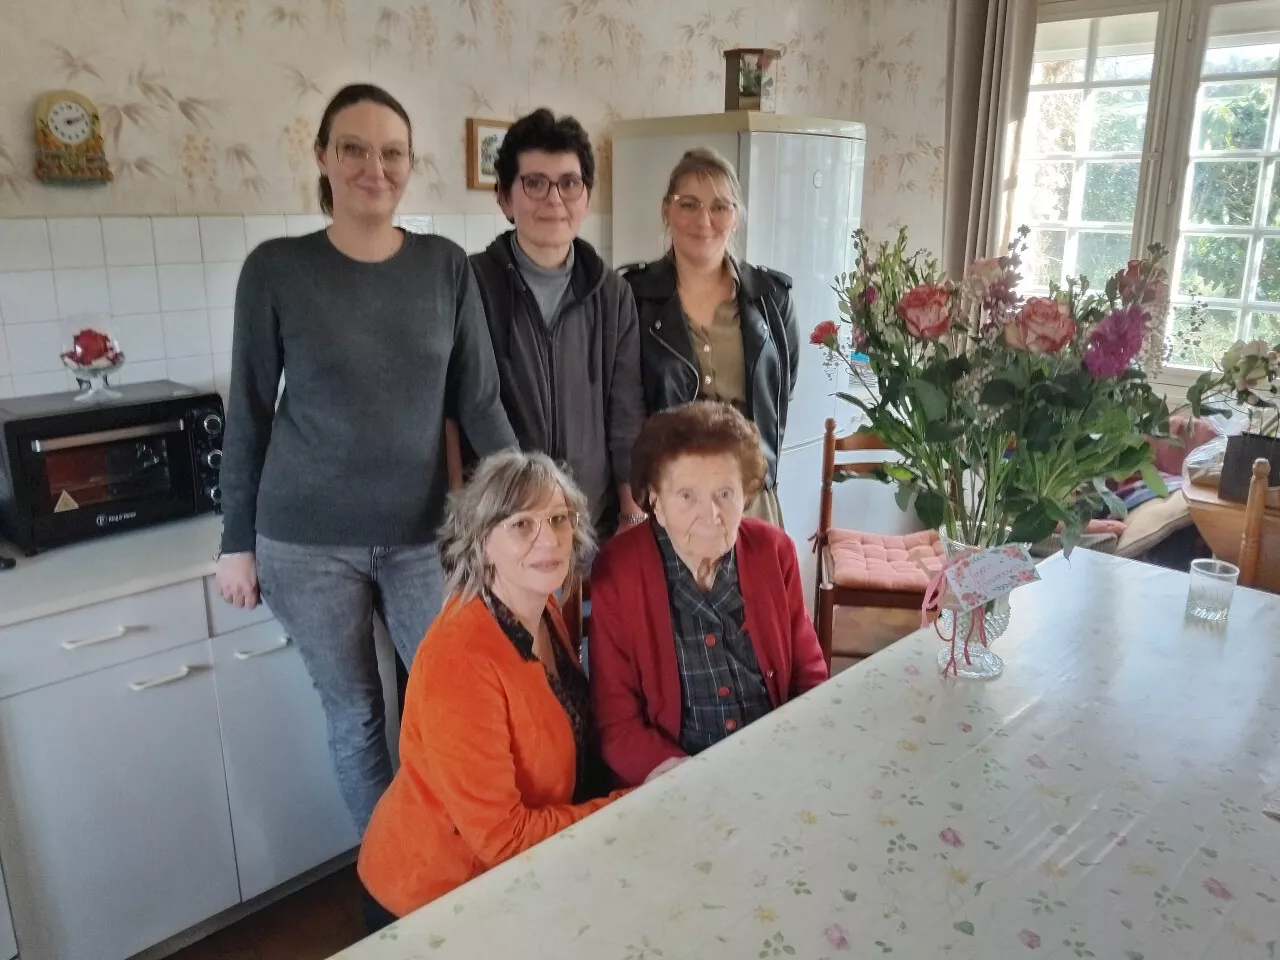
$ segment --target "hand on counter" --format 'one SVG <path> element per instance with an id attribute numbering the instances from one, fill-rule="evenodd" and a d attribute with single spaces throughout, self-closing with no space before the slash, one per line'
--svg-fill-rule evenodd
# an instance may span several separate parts
<path id="1" fill-rule="evenodd" d="M 226 602 L 240 608 L 251 609 L 257 606 L 260 600 L 256 560 L 254 554 L 249 552 L 222 555 L 217 561 L 216 582 L 220 594 Z"/>

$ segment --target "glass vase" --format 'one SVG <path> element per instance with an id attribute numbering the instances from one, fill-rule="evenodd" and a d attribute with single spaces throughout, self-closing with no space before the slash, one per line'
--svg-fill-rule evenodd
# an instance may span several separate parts
<path id="1" fill-rule="evenodd" d="M 940 675 L 968 679 L 993 679 L 1003 673 L 1004 661 L 991 649 L 991 645 L 1008 630 L 1011 616 L 1009 598 L 1007 594 L 969 611 L 963 612 L 942 608 L 935 628 L 943 641 L 937 657 Z M 949 560 L 966 551 L 985 548 L 996 544 L 988 544 L 978 548 L 958 542 L 939 532 L 945 556 Z"/>

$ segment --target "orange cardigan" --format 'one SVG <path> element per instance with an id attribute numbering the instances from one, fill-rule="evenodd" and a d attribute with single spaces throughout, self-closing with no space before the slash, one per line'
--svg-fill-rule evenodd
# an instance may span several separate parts
<path id="1" fill-rule="evenodd" d="M 479 597 L 463 605 L 451 601 L 431 625 L 415 657 L 408 681 L 400 738 L 400 769 L 375 809 L 362 843 L 357 870 L 366 889 L 388 912 L 402 917 L 589 815 L 622 793 L 576 805 L 570 803 L 575 788 L 576 748 L 568 718 L 548 683 L 542 663 L 525 661 Z M 548 604 L 561 642 L 569 646 L 555 601 Z"/>

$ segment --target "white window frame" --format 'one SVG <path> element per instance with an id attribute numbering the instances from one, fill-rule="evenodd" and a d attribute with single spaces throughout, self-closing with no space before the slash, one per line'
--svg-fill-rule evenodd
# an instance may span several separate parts
<path id="1" fill-rule="evenodd" d="M 1151 243 L 1161 242 L 1169 249 L 1169 272 L 1176 277 L 1181 255 L 1182 219 L 1191 152 L 1191 136 L 1212 9 L 1250 1 L 1244 0 L 1041 0 L 1038 6 L 1037 23 L 1085 19 L 1154 12 L 1159 14 L 1150 84 L 1146 140 L 1142 154 L 1130 256 L 1140 256 Z M 1280 229 L 1264 226 L 1272 181 L 1268 177 L 1280 178 L 1280 156 L 1270 165 L 1264 160 L 1261 185 L 1252 224 L 1233 232 L 1280 238 Z M 1209 307 L 1221 306 L 1246 312 L 1254 308 L 1252 277 L 1256 279 L 1262 247 L 1257 243 L 1246 271 L 1243 302 L 1209 301 Z M 1201 372 L 1201 368 L 1168 366 L 1158 379 L 1161 386 L 1183 392 Z M 1280 123 L 1280 79 L 1272 103 L 1271 131 Z M 1080 186 L 1073 182 L 1070 215 L 1077 212 Z M 1227 235 L 1234 231 L 1219 229 L 1191 229 L 1185 235 L 1206 233 Z M 1223 77 L 1223 82 L 1251 79 L 1252 73 Z M 1090 30 L 1090 51 L 1094 49 L 1097 31 Z M 1269 149 L 1258 153 L 1265 157 L 1275 153 Z M 1253 158 L 1252 150 L 1240 159 Z"/>

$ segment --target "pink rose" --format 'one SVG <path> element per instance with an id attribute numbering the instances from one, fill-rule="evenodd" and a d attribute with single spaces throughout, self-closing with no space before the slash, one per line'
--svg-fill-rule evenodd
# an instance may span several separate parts
<path id="1" fill-rule="evenodd" d="M 1027 763 L 1034 768 L 1042 770 L 1048 769 L 1049 765 L 1044 759 L 1037 754 L 1033 754 L 1027 758 Z"/>
<path id="2" fill-rule="evenodd" d="M 850 949 L 850 944 L 845 930 L 838 924 L 834 924 L 825 930 L 825 935 L 828 943 L 834 950 L 846 950 Z"/>
<path id="3" fill-rule="evenodd" d="M 1055 298 L 1034 297 L 1029 299 L 1011 323 L 1004 328 L 1004 337 L 1007 344 L 1014 349 L 1046 354 L 1056 353 L 1064 347 L 1076 333 L 1077 326 L 1067 304 Z"/>
<path id="4" fill-rule="evenodd" d="M 877 288 L 872 285 L 868 285 L 863 291 L 861 295 L 861 300 L 865 306 L 870 306 L 877 302 L 879 298 L 879 293 Z"/>
<path id="5" fill-rule="evenodd" d="M 935 284 L 922 284 L 909 291 L 904 295 L 897 308 L 898 315 L 904 322 L 909 333 L 918 339 L 931 340 L 941 337 L 951 326 L 950 306 L 952 297 L 945 287 Z"/>
<path id="6" fill-rule="evenodd" d="M 956 725 L 960 731 L 966 734 L 972 732 L 973 727 L 970 723 L 962 721 Z"/>
<path id="7" fill-rule="evenodd" d="M 914 665 L 909 665 L 905 667 L 903 672 L 907 675 L 912 676 L 917 676 L 921 674 L 919 668 Z"/>
<path id="8" fill-rule="evenodd" d="M 811 344 L 817 346 L 826 346 L 833 349 L 838 341 L 839 326 L 835 321 L 827 320 L 819 323 L 813 330 L 810 337 Z"/>
<path id="9" fill-rule="evenodd" d="M 1234 895 L 1219 881 L 1214 878 L 1210 877 L 1203 882 L 1204 889 L 1211 895 L 1219 900 L 1228 901 L 1235 899 Z"/>
<path id="10" fill-rule="evenodd" d="M 954 848 L 959 848 L 964 846 L 962 838 L 953 828 L 948 827 L 939 832 L 939 838 L 943 843 Z"/>
<path id="11" fill-rule="evenodd" d="M 1038 949 L 1041 945 L 1041 939 L 1039 935 L 1034 932 L 1024 928 L 1018 935 L 1023 945 L 1029 949 Z"/>

